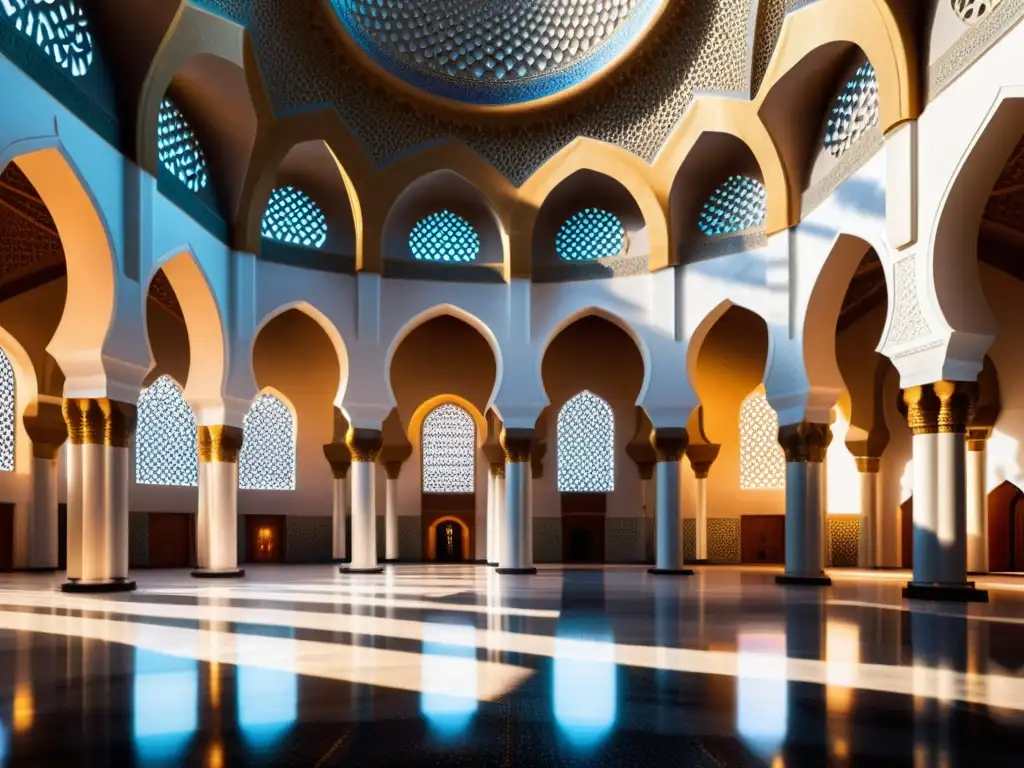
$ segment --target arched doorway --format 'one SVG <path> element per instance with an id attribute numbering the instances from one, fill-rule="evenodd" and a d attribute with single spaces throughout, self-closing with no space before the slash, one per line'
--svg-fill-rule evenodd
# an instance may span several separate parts
<path id="1" fill-rule="evenodd" d="M 443 516 L 434 521 L 428 528 L 427 535 L 427 559 L 431 561 L 453 563 L 470 561 L 470 549 L 471 535 L 469 526 L 463 521 L 454 516 Z"/>
<path id="2" fill-rule="evenodd" d="M 993 572 L 1003 572 L 1024 571 L 1024 492 L 1008 481 L 1004 481 L 988 494 L 988 526 L 989 570 Z"/>

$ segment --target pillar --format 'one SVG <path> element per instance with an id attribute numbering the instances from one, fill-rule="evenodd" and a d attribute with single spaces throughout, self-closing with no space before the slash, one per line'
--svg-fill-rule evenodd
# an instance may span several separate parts
<path id="1" fill-rule="evenodd" d="M 881 494 L 880 475 L 880 457 L 860 456 L 855 458 L 860 478 L 860 530 L 858 556 L 858 568 L 874 568 L 878 566 L 878 555 L 880 520 L 880 498 Z"/>
<path id="2" fill-rule="evenodd" d="M 352 527 L 351 560 L 349 565 L 340 569 L 345 573 L 379 573 L 383 570 L 377 560 L 375 485 L 375 463 L 384 441 L 381 430 L 350 427 L 346 435 L 346 442 L 351 454 L 351 503 Z"/>
<path id="3" fill-rule="evenodd" d="M 688 443 L 688 435 L 685 428 L 657 428 L 652 431 L 650 439 L 656 458 L 655 476 L 656 484 L 656 548 L 655 567 L 648 572 L 658 575 L 693 575 L 692 569 L 683 569 L 682 523 L 680 505 L 680 464 Z"/>
<path id="4" fill-rule="evenodd" d="M 238 568 L 238 514 L 237 509 L 238 461 L 243 439 L 243 428 L 227 425 L 203 425 L 198 427 L 199 487 L 199 505 L 197 523 L 197 567 L 191 575 L 198 578 L 228 578 L 244 576 L 245 570 Z"/>
<path id="5" fill-rule="evenodd" d="M 784 450 L 786 461 L 785 573 L 776 577 L 777 583 L 788 585 L 828 586 L 832 583 L 823 570 L 824 503 L 823 494 L 824 459 L 831 436 L 829 425 L 804 421 L 795 425 L 782 426 L 779 430 L 779 441 Z"/>
<path id="6" fill-rule="evenodd" d="M 351 463 L 351 454 L 345 442 L 336 441 L 323 446 L 324 453 L 331 467 L 332 475 L 332 556 L 334 562 L 342 562 L 348 559 L 347 549 L 346 518 L 349 500 L 348 493 L 348 479 Z"/>
<path id="7" fill-rule="evenodd" d="M 987 573 L 989 568 L 988 516 L 987 505 L 987 438 L 991 430 L 970 428 L 968 432 L 966 444 L 966 519 L 967 541 L 967 569 L 969 573 Z"/>
<path id="8" fill-rule="evenodd" d="M 707 549 L 707 479 L 709 475 L 710 462 L 693 462 L 692 466 L 695 477 L 695 559 L 699 562 L 707 562 L 708 558 Z"/>
<path id="9" fill-rule="evenodd" d="M 500 441 L 505 453 L 505 483 L 503 524 L 500 528 L 500 544 L 498 574 L 536 574 L 532 558 L 532 527 L 530 497 L 532 468 L 531 461 L 532 429 L 506 429 L 502 429 Z"/>
<path id="10" fill-rule="evenodd" d="M 387 462 L 385 465 L 386 479 L 385 518 L 385 562 L 393 562 L 399 559 L 398 519 L 397 510 L 398 480 L 402 464 L 401 462 Z"/>
<path id="11" fill-rule="evenodd" d="M 908 422 L 913 435 L 913 551 L 914 559 L 913 578 L 903 591 L 904 597 L 920 599 L 966 602 L 987 602 L 987 592 L 975 589 L 973 582 L 967 582 L 967 482 L 965 436 L 976 391 L 975 382 L 940 381 L 933 384 L 907 388 L 904 392 Z"/>
<path id="12" fill-rule="evenodd" d="M 136 405 L 102 398 L 65 399 L 64 412 L 70 443 L 68 474 L 68 580 L 61 589 L 68 592 L 98 592 L 129 591 L 135 589 L 135 582 L 128 580 L 128 510 L 129 448 L 136 426 Z"/>
<path id="13" fill-rule="evenodd" d="M 32 442 L 31 495 L 29 504 L 16 507 L 16 517 L 14 521 L 14 566 L 16 570 L 39 571 L 52 571 L 58 569 L 58 469 L 57 458 L 60 447 L 67 439 L 67 426 L 59 402 L 39 402 L 29 406 L 23 418 L 26 431 Z"/>
<path id="14" fill-rule="evenodd" d="M 489 471 L 488 531 L 487 541 L 488 545 L 487 556 L 488 564 L 495 566 L 499 565 L 502 539 L 501 533 L 505 522 L 504 508 L 505 504 L 505 463 L 491 463 Z"/>

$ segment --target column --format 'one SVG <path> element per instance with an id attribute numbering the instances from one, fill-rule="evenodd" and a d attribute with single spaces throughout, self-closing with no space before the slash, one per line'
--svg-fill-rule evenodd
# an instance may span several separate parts
<path id="1" fill-rule="evenodd" d="M 340 569 L 344 573 L 380 573 L 383 569 L 378 563 L 377 555 L 375 489 L 375 463 L 384 441 L 381 430 L 350 427 L 346 435 L 346 443 L 351 453 L 351 501 L 352 527 L 351 560 L 349 565 Z"/>
<path id="2" fill-rule="evenodd" d="M 505 485 L 504 524 L 501 528 L 500 539 L 499 566 L 496 570 L 498 574 L 536 574 L 532 559 L 532 522 L 530 518 L 531 448 L 533 429 L 506 429 L 501 432 L 501 444 L 505 453 Z"/>
<path id="3" fill-rule="evenodd" d="M 824 529 L 823 488 L 823 464 L 831 433 L 828 424 L 806 422 L 779 427 L 779 441 L 785 452 L 786 470 L 785 573 L 776 577 L 776 583 L 788 585 L 829 586 L 832 580 L 824 573 L 822 540 Z"/>
<path id="4" fill-rule="evenodd" d="M 489 565 L 499 566 L 503 543 L 503 532 L 507 524 L 505 511 L 506 501 L 505 497 L 506 491 L 506 467 L 504 463 L 491 464 L 491 473 L 494 493 L 493 502 L 494 535 L 493 542 L 493 558 L 489 557 Z"/>
<path id="5" fill-rule="evenodd" d="M 198 578 L 227 578 L 244 576 L 245 570 L 238 568 L 237 498 L 238 480 L 238 460 L 243 440 L 243 429 L 228 425 L 205 425 L 198 428 L 199 483 L 199 507 L 197 521 L 197 567 L 191 575 Z"/>
<path id="6" fill-rule="evenodd" d="M 385 463 L 386 477 L 385 520 L 385 562 L 396 562 L 399 558 L 398 520 L 397 509 L 398 480 L 403 463 L 394 461 Z"/>
<path id="7" fill-rule="evenodd" d="M 29 504 L 16 506 L 14 566 L 17 570 L 40 571 L 52 571 L 58 569 L 58 469 L 57 458 L 60 447 L 67 439 L 67 427 L 60 403 L 41 402 L 29 406 L 23 418 L 25 429 L 32 442 L 31 495 Z"/>
<path id="8" fill-rule="evenodd" d="M 707 480 L 710 468 L 710 462 L 693 462 L 692 466 L 695 476 L 695 502 L 696 506 L 695 513 L 695 562 L 707 562 L 708 558 L 707 549 Z"/>
<path id="9" fill-rule="evenodd" d="M 351 454 L 345 442 L 336 441 L 323 446 L 324 453 L 331 467 L 332 475 L 332 557 L 334 562 L 339 563 L 348 560 L 347 549 L 346 518 L 349 500 L 348 491 L 348 476 L 351 464 Z"/>
<path id="10" fill-rule="evenodd" d="M 656 456 L 656 550 L 655 567 L 649 569 L 649 573 L 659 575 L 693 575 L 692 569 L 683 568 L 682 522 L 680 504 L 680 465 L 689 440 L 685 428 L 657 428 L 652 431 L 650 440 Z"/>
<path id="11" fill-rule="evenodd" d="M 860 526 L 858 560 L 858 567 L 868 569 L 878 567 L 878 544 L 880 521 L 880 457 L 858 456 L 855 460 L 860 476 Z"/>
<path id="12" fill-rule="evenodd" d="M 914 567 L 913 579 L 903 591 L 904 597 L 921 599 L 966 602 L 987 602 L 987 592 L 975 589 L 973 582 L 967 582 L 967 484 L 965 436 L 972 406 L 976 395 L 976 383 L 941 381 L 933 384 L 907 388 L 904 392 L 908 422 L 912 432 L 914 475 L 913 539 Z"/>
<path id="13" fill-rule="evenodd" d="M 967 569 L 969 573 L 987 573 L 989 569 L 988 516 L 987 505 L 987 438 L 992 430 L 985 428 L 970 428 L 967 435 L 966 482 Z"/>
<path id="14" fill-rule="evenodd" d="M 68 580 L 61 589 L 68 592 L 98 592 L 129 591 L 135 589 L 135 582 L 128 580 L 128 453 L 136 422 L 136 405 L 102 398 L 65 399 L 64 412 L 70 443 L 68 470 Z"/>

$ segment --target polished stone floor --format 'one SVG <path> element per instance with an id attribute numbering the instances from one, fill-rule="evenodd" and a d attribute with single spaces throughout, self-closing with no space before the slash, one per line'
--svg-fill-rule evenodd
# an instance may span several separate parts
<path id="1" fill-rule="evenodd" d="M 0 575 L 0 765 L 388 766 L 814 766 L 837 765 L 1024 766 L 1024 579 L 994 578 L 978 582 L 992 591 L 990 604 L 968 606 L 904 602 L 899 595 L 906 573 L 833 571 L 833 588 L 779 587 L 768 569 L 708 567 L 689 578 L 651 577 L 642 568 L 543 570 L 536 576 L 498 576 L 485 566 L 393 566 L 380 576 L 343 575 L 330 566 L 254 567 L 245 580 L 227 583 L 196 582 L 184 572 L 137 571 L 138 592 L 113 596 L 66 595 L 56 591 L 58 576 Z"/>

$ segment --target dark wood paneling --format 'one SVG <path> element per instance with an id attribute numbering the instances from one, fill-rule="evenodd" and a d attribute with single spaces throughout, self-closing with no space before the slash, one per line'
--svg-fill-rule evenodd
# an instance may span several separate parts
<path id="1" fill-rule="evenodd" d="M 1024 567 L 1024 563 L 1015 557 L 1017 548 L 1014 534 L 1017 512 L 1021 505 L 1024 495 L 1017 487 L 1008 482 L 1004 482 L 988 493 L 988 523 L 989 569 L 994 572 L 1012 571 Z"/>
<path id="2" fill-rule="evenodd" d="M 742 515 L 741 520 L 741 563 L 767 563 L 780 564 L 785 562 L 785 515 Z"/>
<path id="3" fill-rule="evenodd" d="M 606 514 L 607 498 L 605 493 L 560 493 L 561 510 L 563 515 L 576 513 L 587 514 Z"/>
<path id="4" fill-rule="evenodd" d="M 422 510 L 424 514 L 431 512 L 450 514 L 457 512 L 466 512 L 475 513 L 475 493 L 422 493 Z"/>
<path id="5" fill-rule="evenodd" d="M 9 503 L 0 503 L 0 571 L 10 571 L 13 567 L 13 559 L 14 505 Z"/>
<path id="6" fill-rule="evenodd" d="M 562 558 L 564 563 L 605 563 L 605 517 L 604 513 L 596 514 L 575 513 L 562 515 Z"/>
<path id="7" fill-rule="evenodd" d="M 911 495 L 900 507 L 901 543 L 901 567 L 909 569 L 913 569 L 913 498 Z"/>
<path id="8" fill-rule="evenodd" d="M 182 568 L 195 566 L 195 515 L 186 513 L 150 513 L 148 517 L 149 533 L 149 566 L 155 568 Z"/>
<path id="9" fill-rule="evenodd" d="M 279 563 L 284 561 L 284 515 L 245 515 L 245 550 L 246 562 L 255 563 Z M 261 532 L 266 532 L 268 540 L 261 544 L 260 539 Z"/>
<path id="10" fill-rule="evenodd" d="M 1013 525 L 1014 555 L 1013 570 L 1019 572 L 1024 571 L 1024 503 L 1019 503 L 1014 507 Z"/>
<path id="11" fill-rule="evenodd" d="M 58 506 L 58 570 L 66 570 L 67 564 L 67 505 L 61 502 Z"/>

